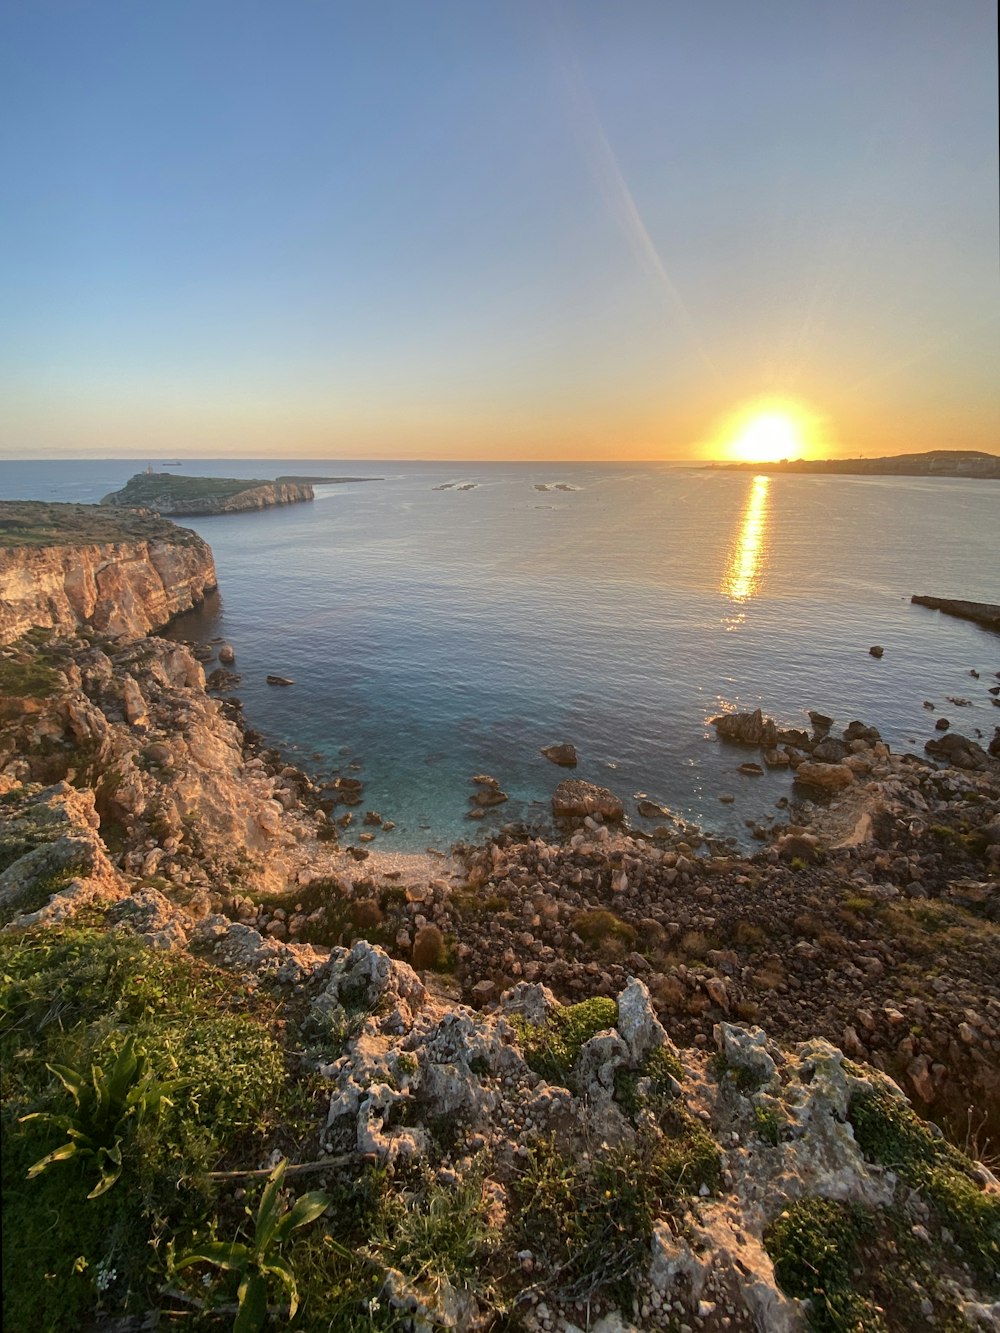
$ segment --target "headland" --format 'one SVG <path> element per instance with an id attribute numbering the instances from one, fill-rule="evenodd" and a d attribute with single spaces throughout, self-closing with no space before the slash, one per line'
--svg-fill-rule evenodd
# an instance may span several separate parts
<path id="1" fill-rule="evenodd" d="M 237 699 L 216 697 L 239 663 L 239 645 L 182 645 L 146 633 L 164 613 L 151 532 L 131 527 L 131 545 L 89 528 L 84 515 L 75 542 L 45 541 L 39 515 L 10 553 L 149 565 L 146 582 L 119 569 L 105 588 L 133 590 L 127 631 L 109 632 L 72 599 L 0 649 L 0 882 L 5 1140 L 5 1308 L 12 1327 L 85 1327 L 184 1315 L 228 1327 L 243 1297 L 218 1264 L 270 1256 L 261 1296 L 287 1322 L 294 1290 L 304 1327 L 551 1331 L 884 1329 L 988 1327 L 1000 1294 L 1000 1185 L 982 1161 L 1000 1128 L 1000 741 L 950 735 L 921 754 L 893 754 L 870 721 L 841 723 L 814 711 L 804 727 L 746 713 L 716 719 L 717 743 L 742 747 L 749 764 L 787 769 L 789 821 L 750 855 L 711 855 L 700 832 L 668 822 L 648 835 L 629 828 L 615 794 L 553 772 L 553 823 L 548 835 L 514 825 L 439 858 L 381 858 L 386 819 L 363 805 L 360 781 L 321 786 L 246 728 Z M 134 1092 L 132 1105 L 97 1124 L 79 1089 L 115 1078 Z M 15 626 L 51 599 L 31 564 L 18 564 Z M 178 548 L 202 552 L 203 543 L 169 524 Z M 469 775 L 472 788 L 499 790 L 492 775 Z M 150 1078 L 171 1084 L 164 1105 Z"/>
<path id="2" fill-rule="evenodd" d="M 314 485 L 378 480 L 369 477 L 280 476 L 272 480 L 185 476 L 180 474 L 145 472 L 134 475 L 124 487 L 104 497 L 101 504 L 116 508 L 147 509 L 158 515 L 177 516 L 205 516 L 261 509 L 273 506 L 311 501 L 315 498 Z"/>
<path id="3" fill-rule="evenodd" d="M 959 450 L 934 450 L 926 452 L 867 458 L 803 459 L 787 459 L 765 462 L 719 462 L 708 465 L 713 468 L 768 474 L 795 473 L 809 474 L 943 477 L 994 480 L 1000 479 L 1000 456 L 979 451 Z"/>

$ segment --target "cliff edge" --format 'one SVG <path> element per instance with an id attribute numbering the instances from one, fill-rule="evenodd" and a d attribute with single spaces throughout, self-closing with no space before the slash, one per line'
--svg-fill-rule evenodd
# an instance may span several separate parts
<path id="1" fill-rule="evenodd" d="M 32 502 L 0 502 L 0 644 L 10 643 L 34 627 L 72 630 L 85 625 L 105 635 L 139 637 L 164 626 L 176 615 L 196 605 L 218 585 L 211 550 L 196 534 L 159 519 L 135 514 L 115 516 L 94 506 Z"/>

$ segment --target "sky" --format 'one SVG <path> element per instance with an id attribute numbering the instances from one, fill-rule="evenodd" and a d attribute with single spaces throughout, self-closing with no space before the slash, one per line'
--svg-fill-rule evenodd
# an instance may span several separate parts
<path id="1" fill-rule="evenodd" d="M 996 9 L 988 0 L 450 0 L 5 0 L 0 22 L 0 458 L 184 456 L 633 460 L 739 456 L 738 441 L 762 440 L 761 412 L 786 452 L 834 456 L 1000 446 L 1000 305 Z"/>

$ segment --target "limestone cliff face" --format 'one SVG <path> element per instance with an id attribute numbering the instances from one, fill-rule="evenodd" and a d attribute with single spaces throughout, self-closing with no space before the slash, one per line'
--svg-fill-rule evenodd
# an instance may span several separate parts
<path id="1" fill-rule="evenodd" d="M 35 625 L 70 630 L 86 625 L 106 634 L 139 637 L 166 625 L 177 614 L 192 608 L 217 586 L 213 557 L 208 545 L 187 531 L 182 542 L 160 539 L 75 545 L 18 546 L 0 549 L 0 643 L 10 643 Z"/>
<path id="2" fill-rule="evenodd" d="M 44 647 L 55 681 L 45 697 L 13 700 L 17 707 L 5 718 L 0 710 L 0 794 L 8 784 L 69 782 L 92 790 L 102 827 L 116 830 L 116 861 L 125 874 L 160 875 L 181 889 L 238 886 L 244 891 L 285 891 L 306 864 L 322 876 L 337 847 L 331 839 L 320 848 L 315 837 L 318 821 L 298 799 L 306 780 L 270 774 L 262 759 L 245 755 L 242 730 L 206 692 L 204 670 L 186 646 L 154 637 L 81 648 L 77 638 L 53 636 Z M 5 884 L 0 876 L 0 909 Z"/>

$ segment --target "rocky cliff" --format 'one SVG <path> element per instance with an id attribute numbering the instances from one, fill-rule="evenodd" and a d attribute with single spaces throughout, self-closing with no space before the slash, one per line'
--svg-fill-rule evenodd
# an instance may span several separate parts
<path id="1" fill-rule="evenodd" d="M 120 508 L 146 508 L 160 515 L 179 516 L 213 515 L 261 509 L 278 505 L 310 501 L 315 497 L 311 483 L 289 478 L 280 478 L 275 481 L 204 477 L 177 476 L 172 474 L 142 473 L 132 477 L 125 487 L 104 497 L 102 505 Z"/>
<path id="2" fill-rule="evenodd" d="M 217 584 L 211 548 L 195 534 L 165 522 L 132 515 L 126 525 L 94 521 L 87 506 L 31 504 L 0 504 L 0 643 L 10 643 L 35 626 L 68 630 L 87 625 L 104 634 L 137 637 L 166 625 L 173 617 L 199 603 Z"/>

